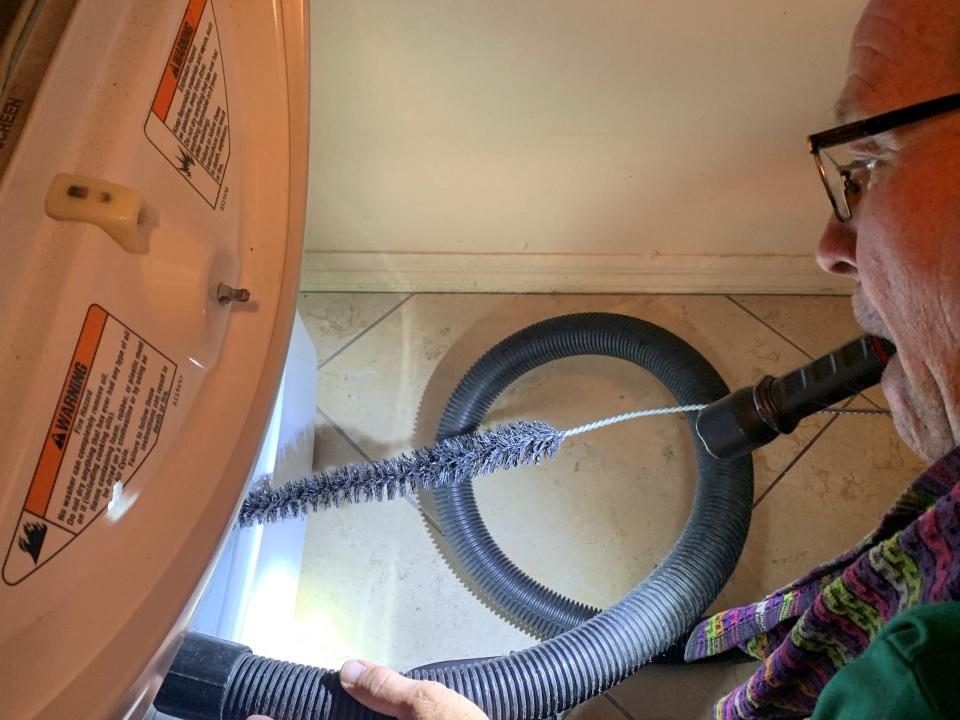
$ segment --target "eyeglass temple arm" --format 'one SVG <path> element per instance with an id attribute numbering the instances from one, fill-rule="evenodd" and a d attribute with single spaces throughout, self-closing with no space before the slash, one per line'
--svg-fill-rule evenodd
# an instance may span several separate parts
<path id="1" fill-rule="evenodd" d="M 885 132 L 900 126 L 920 121 L 942 113 L 960 109 L 960 93 L 956 93 L 846 124 L 808 137 L 808 146 L 810 153 L 815 153 L 822 149 Z"/>

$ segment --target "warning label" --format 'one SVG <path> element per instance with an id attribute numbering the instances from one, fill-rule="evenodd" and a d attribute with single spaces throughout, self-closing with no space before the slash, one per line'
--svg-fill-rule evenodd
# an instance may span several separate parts
<path id="1" fill-rule="evenodd" d="M 92 305 L 87 312 L 23 507 L 20 520 L 3 566 L 3 581 L 15 585 L 51 558 L 85 529 L 108 506 L 117 484 L 126 485 L 156 446 L 178 367 L 150 344 L 97 305 Z"/>
<path id="2" fill-rule="evenodd" d="M 189 0 L 166 64 L 144 127 L 147 138 L 211 206 L 215 207 L 221 190 L 230 153 L 229 117 L 219 36 L 211 0 Z"/>

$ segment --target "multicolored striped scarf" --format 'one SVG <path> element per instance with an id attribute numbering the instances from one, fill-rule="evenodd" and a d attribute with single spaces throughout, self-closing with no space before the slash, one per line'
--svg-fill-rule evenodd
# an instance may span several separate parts
<path id="1" fill-rule="evenodd" d="M 742 720 L 809 717 L 822 690 L 837 671 L 862 653 L 883 625 L 896 614 L 921 604 L 960 599 L 960 446 L 922 474 L 898 499 L 876 530 L 854 548 L 757 603 L 720 613 L 697 625 L 685 648 L 688 662 L 738 647 L 763 661 L 749 681 L 722 698 L 716 706 L 715 720 Z"/>

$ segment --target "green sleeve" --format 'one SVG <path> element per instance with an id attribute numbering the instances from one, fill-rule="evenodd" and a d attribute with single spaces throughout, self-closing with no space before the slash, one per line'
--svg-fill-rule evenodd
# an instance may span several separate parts
<path id="1" fill-rule="evenodd" d="M 881 630 L 863 655 L 840 670 L 824 689 L 818 701 L 811 720 L 951 720 L 960 718 L 960 680 L 957 675 L 960 667 L 960 602 L 947 602 L 921 606 L 898 615 Z"/>

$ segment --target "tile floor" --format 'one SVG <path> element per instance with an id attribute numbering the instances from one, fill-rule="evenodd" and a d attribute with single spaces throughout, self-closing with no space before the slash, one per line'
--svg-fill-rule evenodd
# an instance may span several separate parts
<path id="1" fill-rule="evenodd" d="M 700 349 L 732 387 L 748 384 L 763 374 L 781 374 L 857 335 L 847 298 L 778 296 L 567 296 L 331 294 L 303 293 L 298 306 L 319 350 L 315 466 L 319 468 L 383 456 L 430 442 L 448 396 L 470 365 L 494 343 L 530 323 L 563 313 L 600 310 L 634 315 L 666 327 Z M 492 534 L 519 567 L 556 590 L 595 605 L 607 606 L 628 591 L 668 551 L 684 522 L 694 483 L 691 442 L 682 420 L 672 417 L 632 422 L 571 439 L 554 463 L 490 477 L 476 484 L 479 505 Z M 415 500 L 352 506 L 310 517 L 295 620 L 301 643 L 295 659 L 329 667 L 357 655 L 402 668 L 444 659 L 502 654 L 534 642 L 469 593 L 446 564 L 444 543 L 431 518 L 428 498 L 421 509 Z M 805 421 L 796 432 L 759 451 L 755 459 L 756 508 L 747 544 L 737 569 L 713 608 L 752 601 L 835 555 L 867 533 L 921 465 L 899 441 L 888 418 L 865 416 L 818 417 Z M 526 376 L 502 396 L 491 412 L 492 419 L 538 418 L 564 428 L 636 408 L 673 404 L 666 390 L 643 371 L 615 359 L 587 358 L 556 362 Z M 666 720 L 704 717 L 713 699 L 747 677 L 751 667 L 648 668 L 570 714 L 577 718 Z M 882 395 L 872 390 L 852 403 L 867 407 L 883 404 Z"/>

